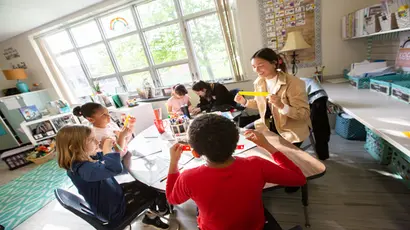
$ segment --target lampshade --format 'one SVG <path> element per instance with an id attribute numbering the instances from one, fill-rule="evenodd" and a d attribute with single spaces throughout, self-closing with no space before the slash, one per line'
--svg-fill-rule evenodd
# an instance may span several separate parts
<path id="1" fill-rule="evenodd" d="M 3 72 L 7 80 L 19 80 L 26 79 L 27 77 L 26 73 L 25 73 L 24 69 L 12 69 L 8 70 L 3 70 Z"/>
<path id="2" fill-rule="evenodd" d="M 304 39 L 300 31 L 293 31 L 287 34 L 287 40 L 285 45 L 281 51 L 282 52 L 292 51 L 304 49 L 312 47 L 304 40 Z"/>

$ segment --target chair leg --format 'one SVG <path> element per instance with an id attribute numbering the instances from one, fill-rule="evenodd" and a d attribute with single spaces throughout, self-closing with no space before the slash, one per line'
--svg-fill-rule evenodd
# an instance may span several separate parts
<path id="1" fill-rule="evenodd" d="M 310 228 L 310 223 L 308 211 L 308 187 L 307 183 L 303 186 L 302 187 L 301 191 L 302 195 L 302 202 L 304 210 L 305 223 L 305 227 L 308 228 Z"/>
<path id="2" fill-rule="evenodd" d="M 311 144 L 316 155 L 317 156 L 318 156 L 316 148 L 316 142 L 312 132 L 311 132 L 310 136 L 309 136 Z"/>

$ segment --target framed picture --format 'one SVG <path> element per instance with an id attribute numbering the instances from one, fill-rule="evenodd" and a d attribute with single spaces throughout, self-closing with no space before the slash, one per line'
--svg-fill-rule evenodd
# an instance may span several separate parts
<path id="1" fill-rule="evenodd" d="M 31 105 L 33 106 L 22 107 L 18 109 L 26 121 L 31 121 L 36 120 L 42 118 L 42 116 L 40 112 L 35 105 Z"/>

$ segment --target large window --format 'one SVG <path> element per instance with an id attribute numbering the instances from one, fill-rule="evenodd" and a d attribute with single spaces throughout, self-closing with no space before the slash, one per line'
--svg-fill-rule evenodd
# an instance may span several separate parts
<path id="1" fill-rule="evenodd" d="M 93 85 L 99 83 L 101 88 L 104 92 L 113 94 L 118 90 L 135 91 L 143 87 L 143 82 L 148 80 L 155 88 L 168 87 L 178 83 L 189 83 L 199 79 L 213 81 L 234 79 L 232 67 L 227 50 L 227 44 L 217 12 L 214 0 L 154 0 L 152 1 L 143 1 L 116 11 L 99 15 L 93 18 L 70 25 L 58 31 L 40 37 L 46 49 L 74 94 L 78 97 L 86 96 L 91 94 Z"/>

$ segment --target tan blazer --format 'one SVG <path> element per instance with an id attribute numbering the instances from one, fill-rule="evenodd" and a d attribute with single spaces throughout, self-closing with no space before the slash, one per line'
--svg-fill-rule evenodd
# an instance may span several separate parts
<path id="1" fill-rule="evenodd" d="M 311 127 L 310 114 L 310 109 L 304 81 L 292 75 L 281 72 L 278 75 L 278 79 L 274 89 L 275 94 L 281 97 L 281 101 L 289 106 L 289 112 L 285 115 L 281 114 L 277 108 L 270 104 L 271 110 L 276 128 L 280 135 L 289 142 L 294 143 L 303 142 L 309 135 L 309 127 Z M 253 100 L 248 100 L 247 105 L 248 108 L 258 109 L 261 117 L 259 120 L 255 121 L 255 128 L 260 130 L 263 129 L 267 129 L 265 118 L 267 103 L 266 97 L 260 96 L 256 96 Z M 266 82 L 264 78 L 258 77 L 254 82 L 254 90 L 257 92 L 267 92 Z"/>

